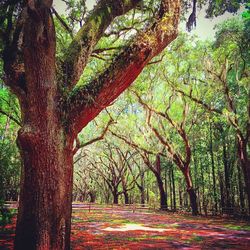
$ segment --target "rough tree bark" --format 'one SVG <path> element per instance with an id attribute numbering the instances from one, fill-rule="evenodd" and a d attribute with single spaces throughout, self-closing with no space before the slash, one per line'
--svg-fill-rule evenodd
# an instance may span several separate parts
<path id="1" fill-rule="evenodd" d="M 160 176 L 160 179 L 159 177 L 155 179 L 157 179 L 158 189 L 159 187 L 160 201 L 160 210 L 167 210 L 167 201 L 166 194 L 164 189 L 164 185 L 162 180 Z"/>
<path id="2" fill-rule="evenodd" d="M 55 64 L 55 34 L 54 27 L 49 8 L 42 6 L 35 10 L 31 7 L 27 10 L 30 18 L 27 18 L 24 27 L 24 60 L 27 91 L 25 101 L 21 103 L 22 117 L 22 126 L 18 134 L 18 141 L 24 165 L 16 233 L 15 245 L 15 249 L 69 249 L 70 239 L 71 209 L 72 178 L 73 170 L 73 156 L 72 152 L 73 138 L 67 134 L 62 124 L 58 107 L 58 88 L 56 83 Z"/>
<path id="3" fill-rule="evenodd" d="M 50 8 L 51 8 L 53 0 L 30 0 L 19 6 L 23 10 L 16 24 L 16 28 L 13 32 L 13 44 L 8 41 L 3 52 L 4 69 L 6 81 L 5 82 L 17 96 L 20 102 L 22 117 L 22 126 L 18 134 L 18 141 L 24 165 L 22 175 L 20 202 L 17 223 L 15 243 L 15 249 L 70 249 L 70 232 L 73 162 L 73 145 L 78 133 L 108 105 L 118 97 L 136 78 L 151 59 L 158 54 L 172 41 L 176 38 L 180 10 L 180 1 L 162 0 L 158 13 L 153 23 L 149 24 L 144 33 L 140 32 L 130 44 L 126 46 L 102 74 L 89 83 L 81 87 L 76 85 L 80 78 L 93 50 L 107 28 L 115 17 L 122 15 L 136 7 L 140 0 L 118 1 L 100 0 L 70 45 L 60 65 L 56 65 L 55 54 L 56 43 L 54 26 Z M 20 41 L 24 40 L 24 45 L 20 47 Z"/>
<path id="4" fill-rule="evenodd" d="M 156 177 L 157 182 L 159 190 L 160 198 L 160 209 L 162 210 L 166 210 L 168 209 L 167 204 L 167 198 L 166 193 L 164 188 L 164 184 L 161 175 L 161 168 L 160 155 L 156 155 L 156 161 L 155 166 L 156 164 L 156 169 L 160 171 L 154 171 L 154 173 Z"/>
<path id="5" fill-rule="evenodd" d="M 190 175 L 190 171 L 184 170 L 183 173 L 185 177 L 187 188 L 188 196 L 189 194 L 190 203 L 192 210 L 192 214 L 194 215 L 198 215 L 198 214 L 197 197 L 195 191 L 193 187 L 192 180 Z M 186 169 L 188 169 L 187 167 Z"/>

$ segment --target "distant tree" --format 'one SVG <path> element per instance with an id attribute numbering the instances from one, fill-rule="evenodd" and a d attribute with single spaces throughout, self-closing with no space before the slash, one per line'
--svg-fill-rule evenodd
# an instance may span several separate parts
<path id="1" fill-rule="evenodd" d="M 238 157 L 244 176 L 246 188 L 246 192 L 248 197 L 248 209 L 250 212 L 250 168 L 249 151 L 250 129 L 250 103 L 249 80 L 250 75 L 249 71 L 250 67 L 250 37 L 248 32 L 249 22 L 235 18 L 226 21 L 217 27 L 216 40 L 208 55 L 204 49 L 204 58 L 203 56 L 204 65 L 202 71 L 204 74 L 197 77 L 189 71 L 190 77 L 183 83 L 189 85 L 186 92 L 183 88 L 172 86 L 175 90 L 198 104 L 208 112 L 218 114 L 221 118 L 225 118 L 229 125 L 234 129 L 237 140 L 237 151 Z M 225 182 L 229 183 L 228 163 L 227 162 L 226 147 L 224 144 L 224 163 L 226 171 Z M 206 96 L 210 96 L 208 100 L 200 96 L 202 92 L 207 92 Z M 203 82 L 197 92 L 195 89 L 198 84 Z M 223 129 L 221 126 L 220 133 L 223 139 Z M 229 196 L 229 188 L 226 188 L 228 198 Z M 223 142 L 225 145 L 225 137 Z M 209 45 L 206 49 L 208 51 Z M 207 87 L 203 84 L 206 83 Z"/>

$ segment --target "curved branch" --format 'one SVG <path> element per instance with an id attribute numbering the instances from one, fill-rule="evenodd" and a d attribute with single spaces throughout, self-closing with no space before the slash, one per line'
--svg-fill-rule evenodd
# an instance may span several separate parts
<path id="1" fill-rule="evenodd" d="M 108 130 L 110 125 L 114 123 L 113 119 L 111 117 L 110 119 L 100 135 L 100 136 L 97 137 L 87 142 L 83 143 L 80 142 L 78 137 L 76 140 L 76 145 L 74 149 L 73 150 L 73 155 L 77 153 L 79 149 L 85 147 L 94 143 L 98 141 L 103 139 Z"/>
<path id="2" fill-rule="evenodd" d="M 88 18 L 85 23 L 75 36 L 66 52 L 64 62 L 62 66 L 64 75 L 66 79 L 63 76 L 62 82 L 65 83 L 67 88 L 70 89 L 78 82 L 92 52 L 95 46 L 104 33 L 107 28 L 111 23 L 117 16 L 123 15 L 136 6 L 141 0 L 121 0 L 117 1 L 107 0 L 101 0 L 97 4 L 92 13 Z"/>
<path id="3" fill-rule="evenodd" d="M 66 119 L 72 121 L 69 125 L 69 131 L 74 134 L 76 134 L 101 112 L 101 110 L 108 106 L 113 101 L 127 88 L 131 85 L 136 78 L 151 59 L 158 54 L 171 42 L 177 37 L 180 9 L 180 2 L 172 0 L 162 0 L 161 8 L 154 24 L 147 28 L 145 32 L 137 35 L 131 44 L 126 47 L 114 60 L 112 64 L 101 74 L 88 84 L 83 86 L 76 87 L 68 96 L 64 103 L 64 107 L 66 111 Z"/>
<path id="4" fill-rule="evenodd" d="M 147 123 L 150 128 L 154 133 L 158 139 L 166 148 L 169 154 L 172 158 L 175 163 L 182 169 L 186 168 L 183 160 L 181 156 L 178 152 L 176 152 L 172 146 L 169 142 L 169 141 L 164 139 L 162 135 L 160 135 L 159 131 L 152 125 L 150 121 L 151 119 L 151 111 L 149 111 L 149 114 L 147 119 Z"/>

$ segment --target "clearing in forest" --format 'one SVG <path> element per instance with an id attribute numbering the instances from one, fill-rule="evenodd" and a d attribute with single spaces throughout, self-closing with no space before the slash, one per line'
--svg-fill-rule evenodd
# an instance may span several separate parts
<path id="1" fill-rule="evenodd" d="M 250 223 L 242 221 L 225 218 L 213 217 L 195 217 L 164 212 L 134 212 L 131 210 L 126 210 L 115 208 L 102 209 L 94 207 L 90 210 L 81 208 L 73 209 L 71 240 L 72 249 L 91 249 L 95 250 L 102 249 L 193 249 L 250 249 Z M 13 223 L 0 230 L 0 249 L 13 249 L 14 229 L 15 217 Z"/>

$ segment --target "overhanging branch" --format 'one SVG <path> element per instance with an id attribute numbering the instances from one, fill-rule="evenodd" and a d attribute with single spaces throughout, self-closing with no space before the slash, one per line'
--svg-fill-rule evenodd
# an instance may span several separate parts
<path id="1" fill-rule="evenodd" d="M 67 120 L 72 121 L 69 125 L 69 132 L 76 134 L 101 112 L 100 111 L 106 107 L 120 95 L 125 89 L 129 87 L 147 64 L 153 57 L 157 55 L 171 42 L 177 37 L 180 8 L 180 2 L 172 0 L 163 0 L 159 14 L 155 22 L 148 27 L 145 31 L 140 33 L 134 38 L 133 42 L 129 45 L 116 57 L 111 65 L 101 74 L 88 84 L 84 86 L 78 87 L 72 90 L 67 99 L 65 100 L 64 107 L 66 111 Z"/>
<path id="2" fill-rule="evenodd" d="M 63 75 L 67 78 L 62 81 L 66 83 L 66 87 L 70 89 L 78 82 L 93 50 L 95 46 L 104 33 L 107 28 L 111 23 L 117 16 L 123 15 L 136 6 L 141 0 L 121 0 L 117 1 L 107 0 L 100 0 L 94 9 L 92 13 L 78 32 L 74 38 L 66 52 L 64 61 L 63 66 Z"/>

